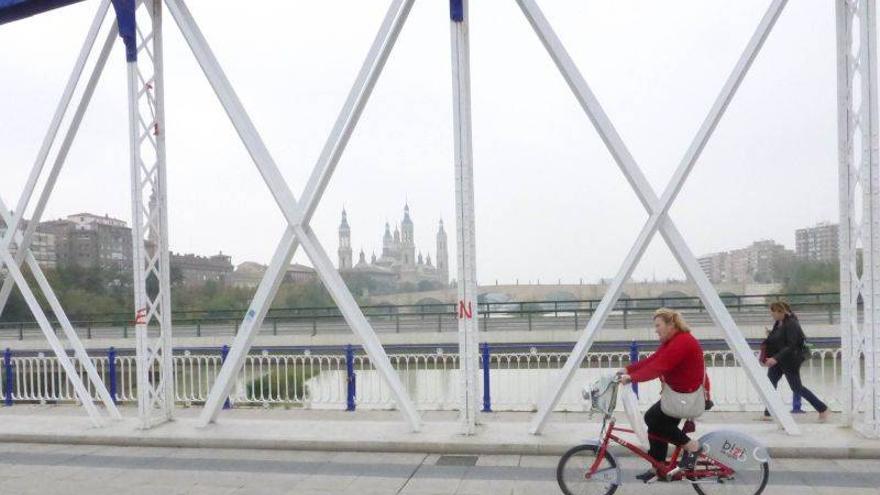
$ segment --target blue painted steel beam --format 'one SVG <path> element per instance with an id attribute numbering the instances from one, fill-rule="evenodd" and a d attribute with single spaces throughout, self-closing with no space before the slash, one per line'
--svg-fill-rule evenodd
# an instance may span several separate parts
<path id="1" fill-rule="evenodd" d="M 85 0 L 0 0 L 0 25 L 23 19 L 75 3 L 79 3 Z M 136 23 L 135 14 L 136 0 L 112 0 L 116 14 L 120 35 L 126 45 L 126 57 L 129 62 L 136 61 L 137 46 L 136 33 Z"/>
<path id="2" fill-rule="evenodd" d="M 463 0 L 450 0 L 450 17 L 453 22 L 463 22 L 464 18 L 464 9 Z"/>
<path id="3" fill-rule="evenodd" d="M 0 0 L 0 25 L 29 17 L 74 3 L 80 2 L 84 0 Z"/>

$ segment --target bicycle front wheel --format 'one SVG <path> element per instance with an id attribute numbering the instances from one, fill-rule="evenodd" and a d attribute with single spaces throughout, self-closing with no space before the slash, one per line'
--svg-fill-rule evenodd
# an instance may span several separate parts
<path id="1" fill-rule="evenodd" d="M 610 495 L 614 494 L 620 482 L 620 472 L 615 459 L 607 450 L 601 459 L 595 472 L 591 474 L 591 468 L 596 462 L 599 452 L 599 447 L 595 445 L 580 445 L 571 449 L 562 456 L 557 467 L 557 480 L 562 491 L 566 495 Z"/>
<path id="2" fill-rule="evenodd" d="M 747 467 L 738 467 L 734 474 L 729 477 L 707 478 L 702 479 L 693 485 L 696 492 L 701 495 L 761 495 L 766 487 L 769 477 L 769 464 L 765 462 Z M 696 468 L 699 472 L 700 467 Z"/>

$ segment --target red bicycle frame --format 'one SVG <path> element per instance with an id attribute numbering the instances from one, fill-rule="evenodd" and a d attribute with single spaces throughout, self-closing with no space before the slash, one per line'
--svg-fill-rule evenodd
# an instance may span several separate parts
<path id="1" fill-rule="evenodd" d="M 666 478 L 677 466 L 677 461 L 683 449 L 680 445 L 676 447 L 669 462 L 658 461 L 638 446 L 618 436 L 614 432 L 619 432 L 635 434 L 631 429 L 616 427 L 613 417 L 607 427 L 596 459 L 588 472 L 586 477 L 592 477 L 597 471 L 611 441 L 621 445 L 651 464 L 660 477 Z M 695 469 L 691 471 L 682 470 L 675 473 L 673 479 L 678 480 L 686 476 L 693 480 L 703 478 L 732 477 L 735 471 L 729 467 L 703 454 L 701 458 L 703 469 Z M 671 443 L 668 439 L 653 434 L 649 434 L 650 439 Z M 693 423 L 689 422 L 685 424 L 685 431 L 693 431 Z"/>

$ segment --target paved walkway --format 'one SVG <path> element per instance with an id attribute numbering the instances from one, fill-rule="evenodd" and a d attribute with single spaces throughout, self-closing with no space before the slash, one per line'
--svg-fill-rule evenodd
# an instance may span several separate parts
<path id="1" fill-rule="evenodd" d="M 93 429 L 81 409 L 71 406 L 18 406 L 0 409 L 0 442 L 50 443 L 191 448 L 228 448 L 419 453 L 497 455 L 559 455 L 576 443 L 597 436 L 600 426 L 597 419 L 581 413 L 555 414 L 543 435 L 536 436 L 528 433 L 529 413 L 502 413 L 483 415 L 484 422 L 476 436 L 461 435 L 453 412 L 423 413 L 424 427 L 420 433 L 412 433 L 396 411 L 361 411 L 357 412 L 269 409 L 239 409 L 223 412 L 218 422 L 202 429 L 195 424 L 200 408 L 178 410 L 176 421 L 145 431 L 139 430 L 134 408 L 122 408 L 126 419 Z M 698 435 L 722 428 L 731 428 L 747 433 L 765 442 L 774 458 L 848 459 L 880 459 L 880 441 L 866 439 L 835 423 L 817 424 L 813 415 L 797 416 L 805 434 L 795 437 L 785 434 L 774 424 L 755 421 L 756 413 L 707 413 L 698 425 Z"/>
<path id="2" fill-rule="evenodd" d="M 164 448 L 18 444 L 8 443 L 0 445 L 0 492 L 20 495 L 86 493 L 92 495 L 182 494 L 239 495 L 323 494 L 548 495 L 561 493 L 555 481 L 556 456 L 506 455 L 450 456 L 422 453 L 375 453 Z M 765 493 L 769 495 L 815 495 L 831 493 L 838 495 L 877 495 L 880 484 L 880 461 L 872 460 L 773 460 L 771 467 L 771 480 Z M 621 459 L 624 479 L 618 495 L 694 493 L 686 483 L 655 484 L 647 488 L 632 477 L 644 467 L 634 458 Z"/>

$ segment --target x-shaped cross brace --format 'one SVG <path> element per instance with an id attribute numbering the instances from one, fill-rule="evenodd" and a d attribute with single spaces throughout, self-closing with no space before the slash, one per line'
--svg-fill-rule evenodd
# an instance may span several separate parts
<path id="1" fill-rule="evenodd" d="M 59 175 L 96 87 L 116 39 L 118 32 L 114 21 L 99 54 L 94 68 L 81 96 L 78 104 L 44 185 L 43 190 L 32 214 L 31 223 L 26 230 L 15 256 L 16 263 L 20 266 L 24 261 L 26 250 L 30 245 L 35 231 L 48 203 Z M 66 89 L 31 173 L 16 211 L 23 213 L 30 200 L 61 124 L 61 119 L 73 96 L 73 93 L 98 31 L 90 31 L 79 59 L 71 75 Z M 0 291 L 0 316 L 2 314 L 14 285 L 14 281 L 10 278 L 5 280 Z M 99 9 L 96 19 L 103 20 L 109 7 L 109 0 L 105 0 Z M 93 30 L 100 26 L 97 20 Z"/>
<path id="2" fill-rule="evenodd" d="M 15 212 L 11 212 L 0 198 L 0 214 L 7 227 L 7 235 L 0 240 L 0 268 L 6 267 L 9 274 L 0 290 L 0 315 L 5 307 L 12 289 L 16 284 L 74 388 L 75 393 L 96 426 L 101 424 L 100 415 L 81 379 L 20 269 L 22 263 L 27 264 L 57 319 L 82 368 L 112 418 L 122 419 L 117 408 L 38 263 L 30 249 L 34 233 L 50 196 L 60 170 L 84 114 L 116 35 L 115 27 L 111 29 L 74 115 L 47 180 L 31 221 L 23 236 L 19 228 L 28 205 L 76 87 L 110 4 L 109 0 L 104 0 L 99 7 L 54 116 Z M 14 240 L 17 250 L 14 257 L 9 248 Z"/>
<path id="3" fill-rule="evenodd" d="M 288 225 L 211 391 L 199 422 L 204 426 L 215 420 L 234 383 L 233 378 L 238 374 L 296 250 L 300 245 L 306 251 L 321 279 L 351 328 L 363 340 L 363 346 L 371 361 L 390 387 L 400 409 L 414 430 L 420 427 L 419 416 L 375 333 L 309 225 L 311 219 L 410 10 L 413 0 L 395 0 L 391 5 L 363 66 L 299 201 L 295 198 L 190 13 L 182 0 L 166 0 L 166 4 L 268 187 L 287 221 Z"/>
<path id="4" fill-rule="evenodd" d="M 531 432 L 536 434 L 542 431 L 549 416 L 575 372 L 579 368 L 597 333 L 601 329 L 619 297 L 623 287 L 658 229 L 687 275 L 697 286 L 703 302 L 716 324 L 722 328 L 726 341 L 745 370 L 746 374 L 778 422 L 791 434 L 798 434 L 800 430 L 761 369 L 754 354 L 680 233 L 668 215 L 669 210 L 689 174 L 785 6 L 788 0 L 774 0 L 771 4 L 691 145 L 660 198 L 656 194 L 568 53 L 534 0 L 517 0 L 524 13 L 642 203 L 650 215 L 614 280 L 601 301 L 548 394 L 544 398 L 531 425 Z"/>

